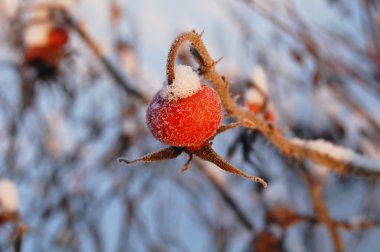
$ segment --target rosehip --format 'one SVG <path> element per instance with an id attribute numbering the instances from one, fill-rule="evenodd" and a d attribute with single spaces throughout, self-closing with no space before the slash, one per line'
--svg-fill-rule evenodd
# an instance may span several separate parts
<path id="1" fill-rule="evenodd" d="M 179 146 L 197 148 L 201 147 L 205 142 L 215 134 L 222 119 L 222 111 L 221 102 L 218 95 L 215 90 L 202 83 L 199 88 L 195 93 L 183 98 L 173 99 L 164 96 L 162 90 L 155 95 L 148 107 L 147 114 L 147 124 L 154 137 L 162 143 L 174 146 Z"/>
<path id="2" fill-rule="evenodd" d="M 57 27 L 49 31 L 48 40 L 48 45 L 52 47 L 62 47 L 67 43 L 69 38 L 67 30 L 63 28 Z"/>

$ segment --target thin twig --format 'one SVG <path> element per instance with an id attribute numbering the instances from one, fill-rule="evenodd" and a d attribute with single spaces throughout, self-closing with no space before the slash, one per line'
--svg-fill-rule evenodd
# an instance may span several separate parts
<path id="1" fill-rule="evenodd" d="M 225 202 L 231 209 L 237 218 L 241 223 L 244 227 L 251 231 L 254 231 L 254 226 L 250 220 L 245 214 L 242 210 L 239 205 L 226 189 L 224 185 L 222 184 L 220 180 L 209 171 L 201 161 L 197 160 L 195 160 L 196 164 L 196 167 L 202 171 L 206 176 L 214 187 L 218 192 Z"/>
<path id="2" fill-rule="evenodd" d="M 313 202 L 316 214 L 318 219 L 325 224 L 333 240 L 334 246 L 336 252 L 340 252 L 344 250 L 344 245 L 342 240 L 338 232 L 338 228 L 332 219 L 329 213 L 323 197 L 323 189 L 321 183 L 307 171 L 305 167 L 301 167 L 302 172 L 303 176 L 308 184 L 310 189 L 311 198 Z"/>
<path id="3" fill-rule="evenodd" d="M 145 103 L 148 103 L 149 99 L 131 85 L 121 74 L 113 65 L 110 60 L 107 59 L 96 43 L 82 26 L 80 26 L 70 14 L 66 10 L 62 10 L 63 14 L 68 25 L 70 25 L 78 34 L 96 56 L 115 81 L 126 93 L 135 97 L 141 100 Z"/>

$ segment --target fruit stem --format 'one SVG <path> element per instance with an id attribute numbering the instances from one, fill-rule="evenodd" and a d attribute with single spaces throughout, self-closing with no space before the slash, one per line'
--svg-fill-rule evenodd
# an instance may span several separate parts
<path id="1" fill-rule="evenodd" d="M 180 35 L 172 44 L 170 48 L 167 60 L 166 72 L 168 85 L 172 84 L 175 78 L 175 74 L 174 71 L 178 50 L 183 43 L 187 42 L 187 41 L 192 43 L 197 48 L 199 55 L 204 55 L 204 53 L 207 53 L 207 50 L 203 44 L 201 40 L 201 37 L 194 31 L 190 32 L 186 32 Z M 208 62 L 205 62 L 203 58 L 202 61 L 206 66 L 210 66 L 214 63 L 212 61 Z"/>

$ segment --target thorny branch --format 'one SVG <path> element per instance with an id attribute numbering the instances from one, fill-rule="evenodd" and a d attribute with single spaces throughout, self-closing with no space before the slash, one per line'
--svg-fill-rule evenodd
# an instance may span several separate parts
<path id="1" fill-rule="evenodd" d="M 194 57 L 200 65 L 200 71 L 203 75 L 205 79 L 213 85 L 220 96 L 223 105 L 228 115 L 229 116 L 244 124 L 246 127 L 258 130 L 266 138 L 284 155 L 290 158 L 294 158 L 300 160 L 304 160 L 309 159 L 315 162 L 328 167 L 333 171 L 342 174 L 352 175 L 378 180 L 380 179 L 380 170 L 371 169 L 365 166 L 352 163 L 346 163 L 300 145 L 294 144 L 285 137 L 282 132 L 273 125 L 255 116 L 250 112 L 236 103 L 235 98 L 231 97 L 229 90 L 229 85 L 225 77 L 220 76 L 215 69 L 216 62 L 210 56 L 202 40 L 200 35 L 194 31 L 180 34 L 171 46 L 167 64 L 167 77 L 169 82 L 173 80 L 174 76 L 174 66 L 177 55 L 176 54 L 181 44 L 187 41 L 191 42 L 192 50 Z"/>

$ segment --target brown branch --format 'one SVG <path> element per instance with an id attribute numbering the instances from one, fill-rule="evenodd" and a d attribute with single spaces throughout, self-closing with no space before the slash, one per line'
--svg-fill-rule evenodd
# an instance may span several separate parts
<path id="1" fill-rule="evenodd" d="M 17 229 L 17 234 L 14 243 L 14 251 L 16 252 L 20 252 L 22 251 L 23 239 L 25 234 L 29 229 L 30 228 L 25 225 L 21 224 L 22 225 L 19 225 Z"/>
<path id="2" fill-rule="evenodd" d="M 325 224 L 332 238 L 334 245 L 335 251 L 340 252 L 344 250 L 344 245 L 342 240 L 338 232 L 338 228 L 332 219 L 328 211 L 328 209 L 324 201 L 323 194 L 323 189 L 321 183 L 316 179 L 307 171 L 305 167 L 301 167 L 303 176 L 308 184 L 309 185 L 311 197 L 314 205 L 316 215 L 319 220 Z"/>
<path id="3" fill-rule="evenodd" d="M 169 53 L 167 65 L 167 74 L 168 82 L 174 79 L 174 67 L 177 51 L 181 44 L 187 41 L 192 43 L 192 50 L 193 56 L 200 65 L 200 69 L 205 79 L 211 82 L 220 96 L 223 105 L 228 115 L 234 118 L 239 122 L 243 122 L 246 127 L 256 129 L 274 145 L 281 153 L 290 158 L 295 158 L 301 160 L 309 159 L 320 164 L 328 167 L 337 173 L 354 175 L 362 177 L 380 180 L 380 170 L 369 169 L 363 165 L 343 162 L 334 158 L 312 150 L 306 147 L 295 144 L 284 137 L 281 131 L 265 121 L 255 116 L 245 108 L 238 105 L 233 97 L 230 96 L 229 88 L 226 79 L 220 76 L 215 69 L 215 61 L 212 59 L 203 43 L 200 35 L 194 32 L 186 32 L 179 35 L 172 45 Z"/>
<path id="4" fill-rule="evenodd" d="M 64 9 L 61 10 L 67 24 L 75 30 L 80 37 L 87 45 L 96 56 L 110 75 L 119 86 L 128 94 L 137 98 L 141 100 L 145 103 L 149 103 L 149 98 L 144 95 L 139 91 L 132 86 L 113 65 L 110 60 L 106 58 L 96 43 L 82 26 L 78 24 L 74 18 Z"/>
<path id="5" fill-rule="evenodd" d="M 360 230 L 364 230 L 380 226 L 380 220 L 366 220 L 362 219 L 364 220 L 354 221 L 334 221 L 334 222 L 336 226 L 345 230 L 351 231 Z"/>

